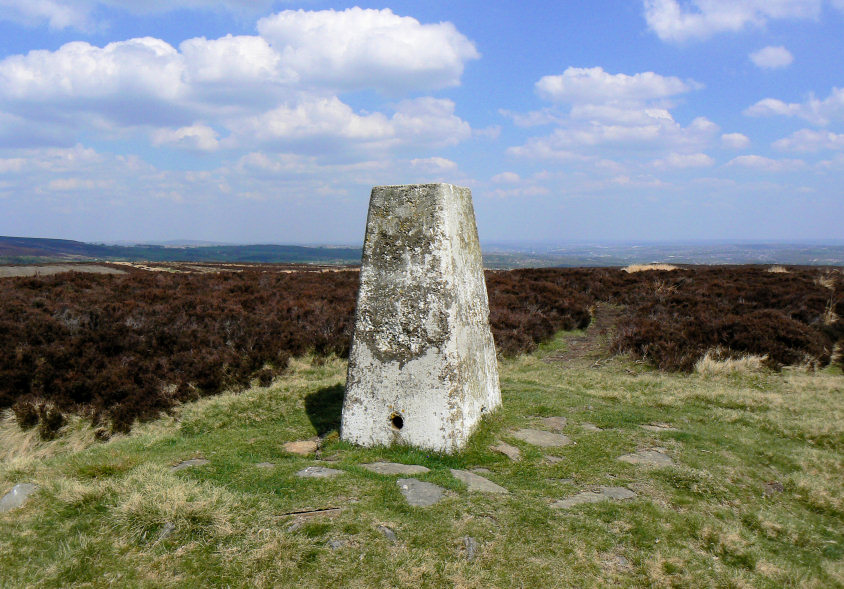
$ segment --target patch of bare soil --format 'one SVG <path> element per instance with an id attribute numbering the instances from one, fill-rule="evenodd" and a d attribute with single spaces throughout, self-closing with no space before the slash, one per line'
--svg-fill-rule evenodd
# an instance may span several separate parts
<path id="1" fill-rule="evenodd" d="M 577 336 L 566 339 L 566 348 L 556 352 L 544 358 L 545 363 L 565 363 L 579 361 L 588 359 L 592 361 L 599 360 L 610 356 L 609 343 L 611 336 L 617 325 L 622 313 L 622 307 L 599 303 L 594 308 L 590 324 L 581 336 Z"/>
<path id="2" fill-rule="evenodd" d="M 99 274 L 127 274 L 122 270 L 107 266 L 87 264 L 54 264 L 52 265 L 35 265 L 13 266 L 0 266 L 0 278 L 13 277 L 25 277 L 44 276 L 68 272 L 79 272 Z"/>

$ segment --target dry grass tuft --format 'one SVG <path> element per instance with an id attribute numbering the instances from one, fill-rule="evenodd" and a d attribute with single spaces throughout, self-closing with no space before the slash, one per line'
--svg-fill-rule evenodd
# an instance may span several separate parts
<path id="1" fill-rule="evenodd" d="M 791 273 L 788 269 L 783 266 L 779 265 L 774 265 L 770 267 L 766 270 L 766 271 L 770 273 Z"/>
<path id="2" fill-rule="evenodd" d="M 61 429 L 58 436 L 52 440 L 42 440 L 37 428 L 23 429 L 19 426 L 12 411 L 7 410 L 0 413 L 0 464 L 10 464 L 14 462 L 23 462 L 48 458 L 61 453 L 76 453 L 96 444 L 95 428 L 91 426 L 90 421 L 78 416 L 68 416 L 67 422 Z"/>
<path id="3" fill-rule="evenodd" d="M 746 354 L 739 357 L 734 357 L 730 356 L 729 352 L 720 348 L 714 348 L 707 351 L 704 356 L 697 361 L 695 365 L 695 371 L 700 374 L 709 375 L 736 373 L 742 373 L 761 372 L 765 367 L 765 363 L 768 359 L 767 355 L 760 355 Z"/>
<path id="4" fill-rule="evenodd" d="M 661 263 L 655 263 L 653 264 L 635 264 L 627 266 L 622 270 L 628 273 L 657 270 L 666 271 L 678 270 L 678 267 L 669 264 Z"/>

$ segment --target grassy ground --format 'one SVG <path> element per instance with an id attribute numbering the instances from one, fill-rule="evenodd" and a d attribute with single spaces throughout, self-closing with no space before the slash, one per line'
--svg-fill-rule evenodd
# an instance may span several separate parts
<path id="1" fill-rule="evenodd" d="M 593 587 L 597 586 L 768 587 L 844 587 L 844 377 L 838 374 L 747 372 L 707 375 L 668 375 L 622 358 L 587 357 L 565 362 L 553 360 L 576 334 L 563 334 L 535 354 L 501 362 L 503 407 L 485 421 L 464 453 L 449 457 L 402 447 L 362 449 L 338 441 L 337 431 L 346 365 L 338 359 L 319 364 L 302 359 L 270 387 L 203 400 L 107 443 L 95 443 L 89 426 L 75 419 L 60 440 L 45 443 L 17 429 L 8 415 L 0 426 L 0 495 L 19 482 L 35 482 L 42 488 L 23 508 L 0 516 L 0 586 L 255 587 Z M 392 477 L 370 473 L 359 465 L 378 460 L 423 464 L 432 471 L 417 477 L 447 488 L 446 498 L 430 508 L 408 507 Z M 512 429 L 538 425 L 538 416 L 567 416 L 566 434 L 577 444 L 543 452 L 508 435 Z M 296 478 L 295 473 L 317 460 L 285 453 L 283 442 L 325 435 L 320 457 L 346 473 L 332 480 Z M 634 500 L 580 505 L 564 511 L 550 508 L 551 502 L 600 485 L 625 486 L 638 494 Z M 486 477 L 510 490 L 509 496 L 471 493 L 449 474 L 449 468 L 489 468 Z M 660 446 L 675 460 L 675 467 L 650 468 L 617 461 L 618 455 Z M 499 439 L 521 448 L 523 459 L 517 463 L 488 449 Z M 172 473 L 168 467 L 195 456 L 209 459 L 209 464 Z M 669 423 L 679 431 L 651 432 L 640 424 Z M 466 536 L 478 542 L 474 561 L 467 560 Z M 395 531 L 398 541 L 393 545 L 377 528 L 383 525 Z M 290 512 L 337 508 L 308 518 Z M 604 431 L 587 431 L 581 424 L 592 423 Z M 167 522 L 176 528 L 161 540 Z"/>

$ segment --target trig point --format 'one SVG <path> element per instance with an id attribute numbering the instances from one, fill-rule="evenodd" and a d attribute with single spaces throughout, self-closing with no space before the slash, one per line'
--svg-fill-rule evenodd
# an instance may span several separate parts
<path id="1" fill-rule="evenodd" d="M 463 448 L 482 415 L 501 404 L 495 348 L 489 325 L 489 310 L 480 249 L 470 189 L 446 184 L 378 186 L 372 189 L 365 237 L 354 334 L 351 349 L 342 418 L 341 439 L 365 446 L 400 443 L 449 453 Z"/>

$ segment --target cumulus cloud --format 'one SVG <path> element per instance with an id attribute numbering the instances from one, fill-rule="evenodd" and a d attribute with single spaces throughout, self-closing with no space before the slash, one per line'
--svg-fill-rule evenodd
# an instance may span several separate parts
<path id="1" fill-rule="evenodd" d="M 491 180 L 496 183 L 518 183 L 521 179 L 519 175 L 513 172 L 504 172 L 494 175 Z"/>
<path id="2" fill-rule="evenodd" d="M 551 75 L 542 77 L 536 84 L 537 93 L 544 99 L 552 102 L 581 103 L 593 104 L 639 102 L 668 97 L 687 92 L 700 85 L 692 81 L 685 82 L 675 77 L 667 77 L 651 72 L 645 72 L 632 75 L 607 73 L 601 67 L 585 68 L 568 67 L 561 75 Z"/>
<path id="3" fill-rule="evenodd" d="M 676 42 L 705 39 L 719 33 L 740 31 L 750 26 L 759 27 L 774 19 L 804 19 L 817 18 L 820 14 L 823 0 L 693 0 L 682 4 L 677 0 L 643 0 L 645 18 L 649 28 L 663 41 Z"/>
<path id="4" fill-rule="evenodd" d="M 390 9 L 376 10 L 355 7 L 344 11 L 285 11 L 258 21 L 258 31 L 281 55 L 283 62 L 298 72 L 303 83 L 343 90 L 373 88 L 387 94 L 395 94 L 409 90 L 434 89 L 458 85 L 466 62 L 480 57 L 474 45 L 450 23 L 422 24 L 414 18 L 397 16 Z"/>
<path id="5" fill-rule="evenodd" d="M 803 129 L 793 133 L 788 137 L 780 139 L 773 144 L 774 147 L 781 150 L 805 152 L 816 152 L 822 150 L 844 150 L 844 134 L 839 134 L 828 131 L 822 131 L 807 129 Z"/>
<path id="6" fill-rule="evenodd" d="M 479 57 L 473 45 L 449 23 L 427 24 L 386 11 L 354 9 L 343 11 L 286 11 L 261 20 L 258 27 L 265 36 L 227 36 L 217 39 L 191 38 L 175 47 L 162 40 L 148 37 L 115 42 L 99 47 L 83 42 L 69 43 L 54 51 L 34 51 L 0 60 L 0 146 L 72 145 L 82 132 L 111 137 L 136 133 L 148 136 L 153 145 L 195 150 L 238 149 L 275 144 L 279 148 L 302 145 L 350 154 L 355 146 L 389 148 L 399 146 L 430 148 L 452 145 L 472 136 L 470 125 L 455 115 L 454 102 L 426 96 L 384 105 L 383 112 L 355 111 L 338 97 L 345 90 L 373 89 L 388 94 L 414 93 L 457 84 L 466 61 Z M 38 133 L 20 133 L 27 126 L 38 129 Z"/>
<path id="7" fill-rule="evenodd" d="M 55 30 L 74 28 L 80 30 L 91 30 L 103 24 L 95 22 L 93 15 L 97 7 L 107 7 L 121 9 L 133 14 L 164 13 L 180 9 L 223 10 L 241 13 L 255 13 L 270 9 L 273 0 L 59 0 L 0 0 L 0 20 L 6 20 L 32 26 L 46 25 Z"/>
<path id="8" fill-rule="evenodd" d="M 680 169 L 709 167 L 714 164 L 714 160 L 706 154 L 702 153 L 685 154 L 671 153 L 667 157 L 655 160 L 652 165 L 659 169 Z"/>
<path id="9" fill-rule="evenodd" d="M 799 170 L 805 167 L 805 162 L 797 159 L 787 159 L 777 160 L 757 155 L 743 155 L 735 158 L 726 164 L 727 166 L 749 168 L 757 171 L 770 172 L 786 172 Z"/>
<path id="10" fill-rule="evenodd" d="M 680 153 L 695 153 L 707 145 L 719 130 L 718 126 L 704 117 L 698 117 L 685 127 L 675 120 L 670 111 L 673 105 L 668 101 L 673 97 L 703 87 L 696 82 L 649 72 L 631 74 L 610 74 L 600 67 L 586 68 L 569 67 L 560 75 L 543 76 L 535 85 L 538 95 L 554 105 L 532 113 L 522 114 L 502 111 L 503 115 L 511 117 L 520 127 L 554 123 L 557 127 L 550 135 L 529 138 L 523 145 L 509 148 L 508 153 L 515 156 L 541 159 L 576 160 L 592 150 L 623 148 L 635 145 L 651 151 L 668 150 Z M 634 152 L 628 152 L 632 158 L 637 156 Z"/>
<path id="11" fill-rule="evenodd" d="M 750 145 L 750 139 L 742 133 L 728 133 L 721 136 L 721 142 L 722 146 L 732 149 L 744 149 Z"/>
<path id="12" fill-rule="evenodd" d="M 812 95 L 802 103 L 786 103 L 778 99 L 766 98 L 759 101 L 744 111 L 744 115 L 757 117 L 772 116 L 796 116 L 817 125 L 824 126 L 833 121 L 844 121 L 844 88 L 833 87 L 827 99 L 821 100 Z"/>
<path id="13" fill-rule="evenodd" d="M 774 69 L 786 67 L 793 63 L 794 59 L 793 55 L 783 46 L 768 46 L 750 54 L 749 57 L 756 66 L 766 69 Z"/>

